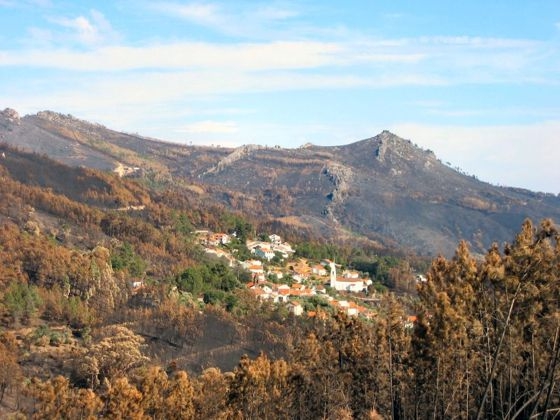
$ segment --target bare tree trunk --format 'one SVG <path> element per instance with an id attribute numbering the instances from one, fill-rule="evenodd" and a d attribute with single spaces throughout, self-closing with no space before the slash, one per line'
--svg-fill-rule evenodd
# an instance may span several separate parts
<path id="1" fill-rule="evenodd" d="M 492 367 L 490 373 L 480 405 L 478 409 L 476 419 L 480 420 L 482 415 L 488 392 L 491 386 L 492 381 L 495 374 L 500 351 L 508 328 L 516 298 L 521 286 L 521 283 L 519 283 L 509 308 L 508 315 L 497 347 L 494 354 L 493 359 Z"/>
<path id="2" fill-rule="evenodd" d="M 389 372 L 390 387 L 391 409 L 391 419 L 393 420 L 395 416 L 394 415 L 395 411 L 394 400 L 394 395 L 393 374 L 392 353 L 392 341 L 390 336 L 391 332 L 389 331 L 388 343 L 389 351 Z"/>
<path id="3" fill-rule="evenodd" d="M 439 394 L 439 378 L 440 368 L 439 370 L 440 363 L 440 359 L 438 358 L 436 365 L 436 388 L 435 393 L 433 397 L 434 399 L 433 414 L 433 418 L 436 419 L 438 418 L 437 413 L 437 409 Z"/>
<path id="4" fill-rule="evenodd" d="M 553 355 L 551 360 L 552 362 L 552 367 L 550 370 L 549 378 L 550 383 L 545 403 L 543 409 L 543 419 L 545 415 L 546 415 L 555 383 L 554 381 L 556 369 L 560 355 L 560 346 L 558 342 L 559 335 L 560 331 L 560 325 L 558 325 L 556 331 L 554 345 L 556 348 L 556 352 L 553 351 Z"/>

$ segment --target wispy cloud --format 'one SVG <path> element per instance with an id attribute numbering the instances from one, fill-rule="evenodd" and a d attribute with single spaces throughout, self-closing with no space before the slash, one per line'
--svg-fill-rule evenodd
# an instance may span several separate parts
<path id="1" fill-rule="evenodd" d="M 65 49 L 14 51 L 0 51 L 2 58 L 0 65 L 12 65 L 54 68 L 69 70 L 96 71 L 116 71 L 138 69 L 176 69 L 219 68 L 242 69 L 250 71 L 272 70 L 293 68 L 300 69 L 335 64 L 342 58 L 339 54 L 342 46 L 332 43 L 310 42 L 278 42 L 254 44 L 240 44 L 226 45 L 222 44 L 182 42 L 138 47 L 119 46 L 103 47 L 85 52 Z M 77 24 L 84 25 L 84 37 L 93 39 L 97 33 L 88 34 L 89 24 L 81 21 Z"/>
<path id="2" fill-rule="evenodd" d="M 188 70 L 204 68 L 211 69 L 227 68 L 249 71 L 260 71 L 319 68 L 335 70 L 345 66 L 348 76 L 372 71 L 405 72 L 410 77 L 424 79 L 429 76 L 445 79 L 449 84 L 462 83 L 508 82 L 557 83 L 556 72 L 552 72 L 560 63 L 560 59 L 553 59 L 552 48 L 545 44 L 521 40 L 472 39 L 468 38 L 442 40 L 444 39 L 393 39 L 352 42 L 332 41 L 278 41 L 250 43 L 171 42 L 133 47 L 124 45 L 103 46 L 92 49 L 86 52 L 63 48 L 35 50 L 31 49 L 0 51 L 2 58 L 0 66 L 28 66 L 80 71 L 119 71 L 135 69 L 155 69 Z M 112 30 L 101 14 L 92 13 L 92 20 L 82 17 L 58 21 L 77 32 L 84 43 L 100 42 Z"/>
<path id="3" fill-rule="evenodd" d="M 281 7 L 264 3 L 249 3 L 249 6 L 232 2 L 224 3 L 197 3 L 157 2 L 150 5 L 150 9 L 171 17 L 182 19 L 193 24 L 208 28 L 218 33 L 232 36 L 252 38 L 270 38 L 274 35 L 278 35 L 278 29 L 284 24 L 299 16 L 300 12 L 293 8 Z"/>
<path id="4" fill-rule="evenodd" d="M 91 9 L 88 15 L 82 15 L 70 18 L 62 16 L 50 18 L 51 22 L 69 30 L 72 38 L 77 40 L 82 44 L 90 46 L 98 45 L 107 42 L 117 40 L 117 34 L 110 23 L 101 12 Z"/>
<path id="5" fill-rule="evenodd" d="M 194 3 L 190 4 L 168 3 L 162 3 L 153 5 L 153 8 L 160 11 L 168 14 L 171 16 L 179 17 L 197 24 L 204 25 L 215 26 L 223 22 L 224 20 L 220 10 L 219 6 L 212 4 L 198 4 Z"/>
<path id="6" fill-rule="evenodd" d="M 557 72 L 558 60 L 547 56 L 549 47 L 546 43 L 512 39 L 453 37 L 420 38 L 378 39 L 351 41 L 275 41 L 254 43 L 174 42 L 133 46 L 115 44 L 91 46 L 86 51 L 73 47 L 22 48 L 0 51 L 0 67 L 17 67 L 60 70 L 61 78 L 67 78 L 70 82 L 58 85 L 56 94 L 32 91 L 5 86 L 3 97 L 22 103 L 28 95 L 29 102 L 52 103 L 55 97 L 59 109 L 71 109 L 73 104 L 84 103 L 84 107 L 141 104 L 170 101 L 204 95 L 231 95 L 260 92 L 296 91 L 319 89 L 337 90 L 351 88 L 384 88 L 408 86 L 450 86 L 463 84 L 518 83 L 558 84 Z M 92 11 L 87 17 L 66 19 L 57 22 L 81 34 L 83 42 L 100 42 L 112 28 L 102 15 Z M 433 106 L 430 112 L 450 116 L 465 116 L 472 111 Z M 129 77 L 128 70 L 135 70 L 134 77 Z M 93 77 L 91 72 L 101 72 Z"/>
<path id="7" fill-rule="evenodd" d="M 270 5 L 266 5 L 257 8 L 254 13 L 254 16 L 266 20 L 272 20 L 276 21 L 289 19 L 297 17 L 300 15 L 300 12 L 294 9 L 286 8 L 275 7 Z"/>
<path id="8" fill-rule="evenodd" d="M 50 7 L 53 3 L 49 0 L 0 0 L 0 7 L 20 8 L 35 7 Z"/>

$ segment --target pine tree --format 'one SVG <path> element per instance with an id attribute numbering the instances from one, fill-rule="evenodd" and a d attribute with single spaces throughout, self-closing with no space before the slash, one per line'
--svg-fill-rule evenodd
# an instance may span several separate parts
<path id="1" fill-rule="evenodd" d="M 168 391 L 164 403 L 165 410 L 163 418 L 173 420 L 187 420 L 196 418 L 194 408 L 194 389 L 190 379 L 185 371 L 178 371 L 175 375 L 169 382 Z"/>
<path id="2" fill-rule="evenodd" d="M 288 418 L 287 405 L 289 390 L 288 384 L 289 366 L 284 360 L 271 361 L 266 355 L 261 354 L 254 360 L 250 360 L 247 356 L 243 357 L 234 372 L 234 376 L 230 385 L 228 402 L 231 418 L 254 418 L 263 419 Z"/>
<path id="3" fill-rule="evenodd" d="M 130 384 L 127 378 L 123 377 L 110 382 L 106 381 L 107 390 L 104 397 L 105 405 L 104 416 L 116 420 L 139 420 L 144 418 L 144 411 L 142 405 L 142 394 L 134 385 Z"/>
<path id="4" fill-rule="evenodd" d="M 547 410 L 555 410 L 559 403 L 558 389 L 555 384 L 559 377 L 557 369 L 560 343 L 560 324 L 558 306 L 560 299 L 560 250 L 558 229 L 549 221 L 543 221 L 537 230 L 528 219 L 512 244 L 506 244 L 502 254 L 496 243 L 491 247 L 482 262 L 478 264 L 469 254 L 465 243 L 461 244 L 452 260 L 435 259 L 428 275 L 428 281 L 419 287 L 420 307 L 419 321 L 413 339 L 417 414 L 428 413 L 437 418 L 461 416 L 476 418 L 529 418 L 536 415 L 546 417 Z"/>
<path id="5" fill-rule="evenodd" d="M 145 413 L 153 419 L 165 419 L 165 406 L 166 394 L 168 393 L 169 383 L 166 372 L 160 367 L 150 367 L 144 374 L 141 379 L 140 387 L 140 391 L 142 394 L 142 406 Z"/>

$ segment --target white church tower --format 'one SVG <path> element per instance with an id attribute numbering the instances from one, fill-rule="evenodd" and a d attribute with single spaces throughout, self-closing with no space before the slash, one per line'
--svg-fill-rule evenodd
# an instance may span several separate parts
<path id="1" fill-rule="evenodd" d="M 335 263 L 331 261 L 329 265 L 330 267 L 330 287 L 336 289 L 337 280 L 336 267 Z"/>

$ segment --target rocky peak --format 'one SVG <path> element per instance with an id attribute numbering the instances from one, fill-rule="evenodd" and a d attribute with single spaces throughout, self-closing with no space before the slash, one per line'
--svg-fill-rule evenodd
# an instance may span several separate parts
<path id="1" fill-rule="evenodd" d="M 20 119 L 20 117 L 17 111 L 11 108 L 5 108 L 4 110 L 0 112 L 1 116 L 12 121 L 19 121 Z"/>
<path id="2" fill-rule="evenodd" d="M 48 110 L 44 110 L 46 111 L 41 111 L 36 114 L 37 117 L 41 119 L 56 122 L 74 121 L 77 119 L 76 118 L 69 114 L 66 115 Z"/>
<path id="3" fill-rule="evenodd" d="M 44 110 L 46 111 L 41 111 L 36 114 L 37 118 L 55 123 L 64 126 L 77 128 L 79 127 L 89 129 L 105 128 L 102 124 L 92 123 L 88 121 L 77 118 L 70 114 L 64 114 L 55 112 L 48 110 Z"/>
<path id="4" fill-rule="evenodd" d="M 6 126 L 9 124 L 14 124 L 19 125 L 20 123 L 20 117 L 18 113 L 18 112 L 13 109 L 9 108 L 6 108 L 2 111 L 0 111 L 0 121 L 2 125 Z"/>
<path id="5" fill-rule="evenodd" d="M 383 163 L 388 160 L 391 163 L 395 163 L 396 160 L 415 161 L 426 161 L 426 159 L 430 160 L 431 158 L 435 159 L 435 156 L 431 150 L 424 150 L 414 144 L 409 140 L 404 139 L 386 130 L 384 131 L 374 138 L 378 141 L 378 145 L 375 154 L 377 160 Z"/>
<path id="6" fill-rule="evenodd" d="M 409 140 L 405 140 L 386 130 L 385 130 L 376 137 L 379 145 L 378 146 L 375 153 L 376 157 L 380 162 L 385 162 L 387 153 L 390 153 L 399 157 L 404 158 L 408 157 L 413 146 Z"/>

